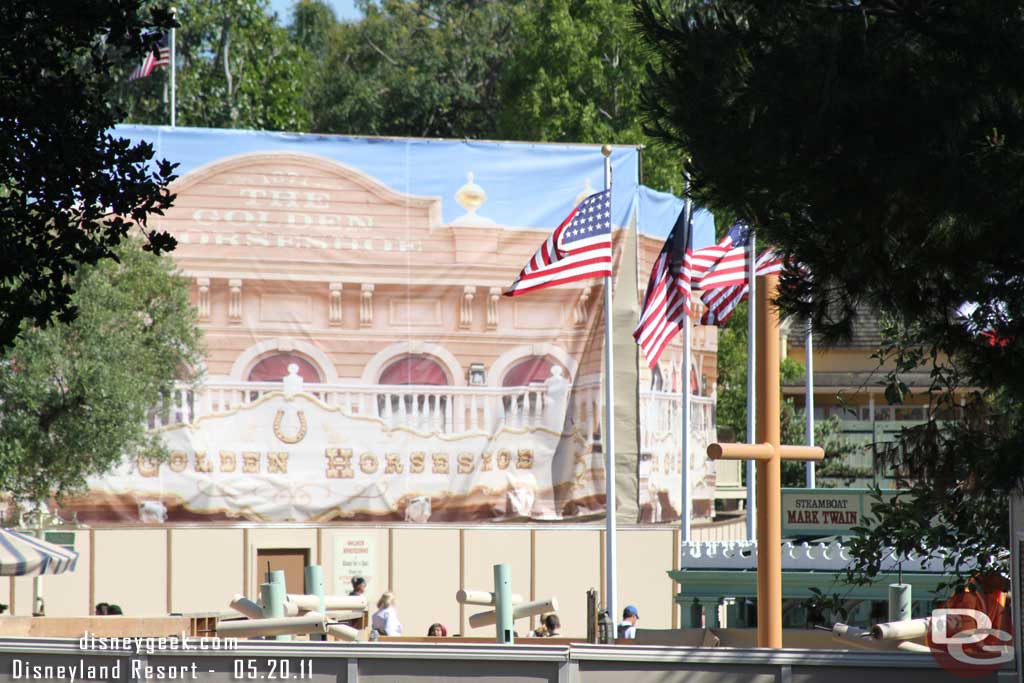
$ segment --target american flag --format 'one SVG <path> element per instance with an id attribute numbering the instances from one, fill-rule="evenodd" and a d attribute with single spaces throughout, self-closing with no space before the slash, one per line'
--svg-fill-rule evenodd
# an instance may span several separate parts
<path id="1" fill-rule="evenodd" d="M 745 277 L 742 284 L 718 288 L 704 291 L 701 298 L 706 308 L 701 319 L 701 324 L 722 326 L 726 324 L 740 302 L 748 298 L 749 292 L 749 283 Z M 772 250 L 767 250 L 759 256 L 755 265 L 755 275 L 760 276 L 778 272 L 782 270 L 783 262 Z"/>
<path id="2" fill-rule="evenodd" d="M 689 220 L 689 207 L 685 206 L 679 215 L 654 265 L 648 284 L 640 320 L 633 334 L 648 360 L 649 367 L 654 368 L 666 346 L 684 325 L 690 310 L 690 301 L 692 266 L 692 225 Z"/>
<path id="3" fill-rule="evenodd" d="M 693 255 L 693 264 L 694 288 L 698 288 L 701 277 L 710 270 L 724 258 L 733 256 L 732 251 L 741 247 L 745 247 L 749 242 L 749 229 L 744 225 L 737 223 L 729 231 L 726 235 L 718 244 L 695 251 Z"/>
<path id="4" fill-rule="evenodd" d="M 164 34 L 157 46 L 157 50 L 148 53 L 140 66 L 135 69 L 129 76 L 129 81 L 145 78 L 150 76 L 156 67 L 161 66 L 168 66 L 170 63 L 170 52 L 167 35 Z"/>
<path id="5" fill-rule="evenodd" d="M 716 248 L 720 250 L 720 255 L 716 262 L 705 269 L 699 278 L 695 278 L 694 288 L 707 290 L 736 285 L 742 285 L 746 278 L 746 262 L 750 238 L 750 229 L 742 223 L 736 223 L 730 229 L 727 235 Z"/>
<path id="6" fill-rule="evenodd" d="M 507 296 L 517 296 L 532 291 L 556 286 L 580 280 L 607 276 L 611 276 L 612 251 L 611 230 L 611 190 L 607 190 L 591 195 L 582 201 L 551 234 L 523 269 L 513 284 L 503 293 Z"/>

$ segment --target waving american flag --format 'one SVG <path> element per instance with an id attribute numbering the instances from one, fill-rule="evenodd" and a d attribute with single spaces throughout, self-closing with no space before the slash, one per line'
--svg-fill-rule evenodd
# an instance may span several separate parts
<path id="1" fill-rule="evenodd" d="M 643 351 L 651 368 L 656 366 L 664 349 L 685 323 L 690 310 L 691 281 L 693 264 L 692 237 L 692 225 L 690 221 L 690 208 L 688 203 L 680 213 L 655 263 L 649 280 L 639 323 L 632 334 Z"/>
<path id="2" fill-rule="evenodd" d="M 161 38 L 157 45 L 157 49 L 147 54 L 141 64 L 129 75 L 128 80 L 131 81 L 149 77 L 156 67 L 170 65 L 170 49 L 166 33 Z"/>
<path id="3" fill-rule="evenodd" d="M 701 319 L 701 325 L 716 325 L 721 327 L 726 324 L 740 302 L 748 298 L 749 292 L 749 280 L 744 276 L 742 283 L 704 291 L 701 298 L 706 307 Z M 755 265 L 755 276 L 761 276 L 782 271 L 783 261 L 771 250 L 767 250 L 759 256 Z"/>
<path id="4" fill-rule="evenodd" d="M 606 190 L 592 195 L 582 201 L 551 234 L 523 269 L 513 284 L 503 293 L 507 296 L 515 296 L 584 279 L 611 276 L 612 254 L 611 227 L 611 190 Z"/>

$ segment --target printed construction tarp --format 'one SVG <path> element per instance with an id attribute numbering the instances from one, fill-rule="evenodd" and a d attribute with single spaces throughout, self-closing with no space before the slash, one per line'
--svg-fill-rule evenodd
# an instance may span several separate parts
<path id="1" fill-rule="evenodd" d="M 162 463 L 130 456 L 115 473 L 91 481 L 88 494 L 64 506 L 85 522 L 406 520 L 412 522 L 578 519 L 603 513 L 605 482 L 602 448 L 603 281 L 592 279 L 512 298 L 501 295 L 533 253 L 580 200 L 603 187 L 603 157 L 598 146 L 360 138 L 122 125 L 115 134 L 153 143 L 157 157 L 179 163 L 175 206 L 153 224 L 179 240 L 172 256 L 192 287 L 206 350 L 201 383 L 183 386 L 150 420 L 171 453 Z M 614 147 L 612 209 L 617 271 L 625 258 L 637 262 L 636 243 L 625 234 L 647 215 L 666 231 L 679 200 L 639 186 L 637 149 Z M 636 475 L 641 456 L 634 426 L 633 446 L 620 455 Z M 625 400 L 636 401 L 635 369 L 632 386 L 618 387 Z M 636 285 L 635 264 L 629 282 L 616 281 L 631 297 Z"/>

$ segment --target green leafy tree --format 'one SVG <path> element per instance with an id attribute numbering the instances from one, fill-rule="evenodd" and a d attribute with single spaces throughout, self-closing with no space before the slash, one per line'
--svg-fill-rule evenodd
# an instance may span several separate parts
<path id="1" fill-rule="evenodd" d="M 916 368 L 931 373 L 927 423 L 906 431 L 888 461 L 912 492 L 899 502 L 876 505 L 873 518 L 854 544 L 858 575 L 867 580 L 876 574 L 885 547 L 930 556 L 945 546 L 951 572 L 1006 571 L 1007 494 L 1020 487 L 1024 465 L 1024 280 L 1024 248 L 1017 236 L 1024 197 L 1024 82 L 1023 7 L 1019 2 L 898 3 L 881 0 L 682 2 L 669 7 L 656 0 L 637 0 L 637 14 L 646 40 L 657 56 L 643 91 L 652 135 L 688 153 L 697 201 L 730 209 L 748 221 L 794 263 L 803 264 L 814 276 L 785 272 L 779 297 L 784 311 L 812 318 L 817 333 L 834 340 L 849 334 L 858 306 L 880 310 L 893 321 L 892 342 L 880 351 L 889 366 L 887 398 L 898 403 L 910 393 L 900 375 Z M 973 388 L 963 412 L 956 408 L 967 387 Z"/>
<path id="2" fill-rule="evenodd" d="M 72 301 L 80 313 L 73 321 L 41 327 L 26 325 L 0 364 L 0 488 L 19 501 L 39 502 L 81 490 L 87 477 L 105 473 L 121 462 L 125 454 L 159 456 L 163 452 L 157 438 L 147 431 L 147 416 L 170 394 L 175 378 L 186 379 L 201 358 L 199 334 L 186 280 L 175 273 L 170 259 L 143 252 L 133 240 L 116 249 L 116 258 L 80 268 L 75 277 Z"/>
<path id="3" fill-rule="evenodd" d="M 499 82 L 519 40 L 517 23 L 524 10 L 522 5 L 494 0 L 386 0 L 359 3 L 365 17 L 359 22 L 338 24 L 330 38 L 324 69 L 324 80 L 314 103 L 314 126 L 317 131 L 359 134 L 465 137 L 495 137 L 500 106 Z"/>
<path id="4" fill-rule="evenodd" d="M 288 26 L 288 32 L 291 39 L 295 44 L 312 55 L 318 60 L 325 54 L 330 36 L 337 22 L 336 17 L 332 8 L 320 0 L 299 0 L 293 5 L 291 21 Z"/>
<path id="5" fill-rule="evenodd" d="M 360 4 L 365 16 L 360 22 L 336 24 L 330 35 L 321 78 L 311 88 L 312 125 L 316 131 L 356 134 L 431 136 L 569 142 L 644 144 L 644 181 L 655 188 L 682 190 L 681 166 L 664 145 L 644 134 L 637 84 L 642 78 L 649 58 L 638 39 L 629 6 L 614 0 L 531 0 L 514 4 L 495 0 L 382 0 Z M 299 35 L 298 12 L 302 8 L 302 26 L 322 26 L 322 12 L 307 0 L 297 5 L 293 35 Z"/>
<path id="6" fill-rule="evenodd" d="M 499 137 L 514 139 L 600 143 L 644 144 L 644 182 L 656 188 L 682 190 L 683 182 L 680 164 L 665 145 L 644 135 L 639 84 L 643 79 L 649 56 L 638 39 L 630 5 L 614 0 L 580 2 L 576 0 L 533 0 L 519 25 L 520 45 L 502 79 Z"/>
<path id="7" fill-rule="evenodd" d="M 275 130 L 307 130 L 310 124 L 306 98 L 308 72 L 302 51 L 290 38 L 287 29 L 278 25 L 265 0 L 185 0 L 178 5 L 176 41 L 177 62 L 176 83 L 177 102 L 176 115 L 178 125 Z M 169 121 L 167 94 L 168 72 L 162 71 L 152 77 L 122 84 L 121 91 L 129 122 L 163 124 Z"/>
<path id="8" fill-rule="evenodd" d="M 748 302 L 741 302 L 725 327 L 720 328 L 718 338 L 718 397 L 716 415 L 718 427 L 732 432 L 739 443 L 747 440 L 747 414 Z M 846 458 L 858 448 L 844 439 L 839 419 L 834 416 L 826 420 L 817 421 L 815 427 L 815 443 L 825 448 L 825 460 L 816 467 L 817 475 L 826 481 L 819 481 L 819 486 L 827 486 L 830 478 L 845 481 L 872 475 L 871 471 L 846 465 Z M 780 422 L 782 443 L 799 445 L 806 443 L 806 411 L 796 409 L 792 398 L 785 398 L 781 405 Z M 784 462 L 782 466 L 782 484 L 788 487 L 802 487 L 805 483 L 805 464 L 798 462 Z M 780 373 L 783 382 L 791 382 L 804 376 L 805 367 L 787 357 L 781 362 Z"/>
<path id="9" fill-rule="evenodd" d="M 161 162 L 151 169 L 152 147 L 146 144 L 132 145 L 109 132 L 120 116 L 111 96 L 125 60 L 137 63 L 156 41 L 158 30 L 169 26 L 172 20 L 165 10 L 141 11 L 140 2 L 128 0 L 10 0 L 0 4 L 0 26 L 4 26 L 0 54 L 0 201 L 0 350 L 10 345 L 25 321 L 41 326 L 55 315 L 64 320 L 73 319 L 72 280 L 81 264 L 95 263 L 110 256 L 119 243 L 137 227 L 148 239 L 148 247 L 157 252 L 173 248 L 174 240 L 164 232 L 146 232 L 147 218 L 168 208 L 173 198 L 164 188 L 173 177 L 171 163 Z"/>

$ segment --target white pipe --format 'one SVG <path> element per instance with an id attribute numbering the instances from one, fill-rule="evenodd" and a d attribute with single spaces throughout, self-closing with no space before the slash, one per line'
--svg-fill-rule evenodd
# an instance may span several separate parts
<path id="1" fill-rule="evenodd" d="M 610 618 L 615 619 L 617 585 L 616 581 L 617 573 L 616 498 L 616 474 L 614 444 L 614 421 L 615 417 L 613 399 L 614 392 L 613 373 L 613 304 L 612 277 L 604 277 L 604 298 L 605 336 L 604 345 L 605 423 L 603 431 L 605 458 L 606 496 L 606 522 L 605 557 L 606 571 L 605 602 Z M 612 183 L 610 148 L 604 158 L 604 185 L 606 190 L 610 190 Z"/>
<path id="2" fill-rule="evenodd" d="M 367 613 L 363 611 L 343 611 L 327 610 L 325 614 L 330 619 L 340 621 L 351 621 L 360 619 Z"/>
<path id="3" fill-rule="evenodd" d="M 907 640 L 925 637 L 930 627 L 931 618 L 919 618 L 906 621 L 902 621 L 876 624 L 872 627 L 871 632 L 872 637 L 877 640 Z"/>
<path id="4" fill-rule="evenodd" d="M 255 602 L 240 594 L 236 594 L 229 604 L 231 608 L 251 619 L 262 619 L 265 615 L 261 607 Z"/>
<path id="5" fill-rule="evenodd" d="M 514 620 L 538 615 L 551 612 L 557 612 L 558 608 L 557 599 L 553 597 L 545 600 L 538 600 L 517 605 L 513 608 L 512 615 Z M 477 613 L 469 617 L 469 623 L 472 628 L 478 628 L 496 624 L 496 612 L 492 610 L 485 612 Z"/>
<path id="6" fill-rule="evenodd" d="M 326 631 L 326 623 L 324 615 L 317 613 L 311 613 L 303 616 L 269 619 L 255 619 L 217 622 L 217 635 L 243 636 L 247 637 L 303 634 Z"/>
<path id="7" fill-rule="evenodd" d="M 325 610 L 359 610 L 366 611 L 367 605 L 365 596 L 342 596 L 330 595 L 324 597 Z M 292 594 L 287 594 L 285 603 L 294 603 L 300 611 L 316 611 L 320 609 L 320 598 L 314 595 Z"/>
<path id="8" fill-rule="evenodd" d="M 494 595 L 492 592 L 485 591 L 465 590 L 459 590 L 456 594 L 456 601 L 461 604 L 487 606 L 495 606 Z M 522 596 L 518 594 L 512 594 L 511 597 L 513 604 L 518 604 L 524 601 Z"/>
<path id="9" fill-rule="evenodd" d="M 327 633 L 335 636 L 342 640 L 349 641 L 359 641 L 359 631 L 345 624 L 331 624 L 327 626 Z"/>
<path id="10" fill-rule="evenodd" d="M 748 340 L 747 381 L 747 443 L 752 444 L 756 443 L 756 319 L 755 295 L 756 291 L 756 236 L 751 232 L 749 242 L 749 253 L 747 266 L 748 302 Z M 755 463 L 751 458 L 745 461 L 746 481 L 746 522 L 747 540 L 756 542 L 756 510 Z"/>

